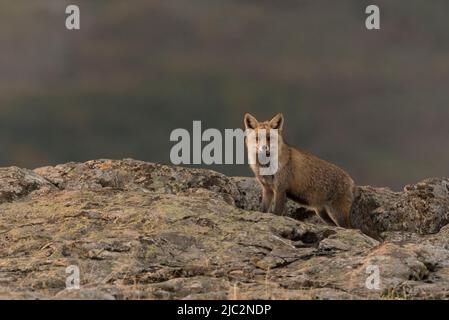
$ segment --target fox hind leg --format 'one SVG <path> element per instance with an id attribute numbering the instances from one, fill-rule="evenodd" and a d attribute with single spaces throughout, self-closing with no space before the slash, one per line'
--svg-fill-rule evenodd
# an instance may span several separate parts
<path id="1" fill-rule="evenodd" d="M 323 209 L 317 209 L 316 211 L 317 215 L 321 218 L 321 220 L 327 224 L 332 226 L 336 226 L 335 222 L 331 219 L 326 209 L 322 208 Z"/>
<path id="2" fill-rule="evenodd" d="M 331 206 L 327 206 L 326 209 L 331 219 L 334 221 L 337 226 L 345 228 L 351 228 L 350 217 L 349 217 L 352 204 L 352 202 L 348 201 L 341 201 Z"/>

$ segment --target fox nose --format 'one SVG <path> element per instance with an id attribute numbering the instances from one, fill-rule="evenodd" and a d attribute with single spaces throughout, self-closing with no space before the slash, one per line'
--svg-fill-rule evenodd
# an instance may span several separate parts
<path id="1" fill-rule="evenodd" d="M 262 145 L 259 150 L 260 150 L 261 153 L 265 153 L 268 157 L 270 155 L 270 151 L 268 146 L 266 145 Z"/>

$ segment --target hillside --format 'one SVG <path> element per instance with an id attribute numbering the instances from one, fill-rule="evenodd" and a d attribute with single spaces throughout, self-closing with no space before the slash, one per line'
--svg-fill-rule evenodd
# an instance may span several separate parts
<path id="1" fill-rule="evenodd" d="M 78 33 L 65 30 L 65 6 L 69 0 L 7 1 L 0 3 L 0 38 L 2 45 L 0 56 L 0 166 L 35 167 L 90 159 L 131 157 L 159 163 L 169 163 L 170 133 L 177 128 L 191 128 L 193 120 L 203 120 L 203 128 L 241 128 L 243 112 L 250 112 L 261 118 L 267 118 L 280 111 L 286 115 L 286 137 L 289 142 L 343 167 L 361 184 L 391 187 L 398 191 L 403 185 L 434 176 L 448 176 L 449 149 L 447 120 L 449 116 L 447 84 L 449 80 L 448 46 L 449 32 L 447 16 L 449 2 L 445 0 L 376 1 L 382 12 L 382 27 L 380 32 L 367 32 L 364 27 L 366 1 L 354 0 L 338 1 L 328 0 L 268 1 L 228 0 L 216 1 L 194 0 L 133 0 L 131 5 L 120 0 L 80 0 L 82 27 Z M 249 175 L 248 166 L 219 166 L 212 168 L 228 175 Z"/>

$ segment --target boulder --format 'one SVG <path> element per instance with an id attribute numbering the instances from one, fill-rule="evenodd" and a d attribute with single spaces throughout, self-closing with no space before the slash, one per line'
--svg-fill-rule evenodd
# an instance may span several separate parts
<path id="1" fill-rule="evenodd" d="M 449 282 L 448 179 L 429 179 L 398 192 L 382 188 L 360 187 L 352 212 L 351 220 L 357 229 L 344 229 L 325 225 L 312 213 L 290 202 L 287 216 L 259 212 L 260 188 L 253 178 L 229 177 L 210 170 L 184 168 L 125 159 L 121 160 L 98 160 L 40 168 L 33 171 L 14 168 L 0 168 L 0 298 L 9 299 L 418 299 L 448 298 Z M 71 288 L 70 281 L 72 267 L 79 269 L 80 289 Z M 378 285 L 369 285 L 375 275 L 371 270 L 378 270 Z"/>

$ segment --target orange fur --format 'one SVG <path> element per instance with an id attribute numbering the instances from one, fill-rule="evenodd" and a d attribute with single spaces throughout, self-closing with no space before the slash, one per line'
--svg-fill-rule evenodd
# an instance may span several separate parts
<path id="1" fill-rule="evenodd" d="M 263 189 L 262 200 L 262 211 L 284 214 L 287 197 L 297 202 L 301 205 L 311 208 L 327 223 L 343 227 L 350 228 L 350 212 L 354 197 L 355 185 L 350 176 L 342 169 L 307 152 L 288 146 L 284 141 L 282 134 L 284 118 L 282 114 L 278 114 L 271 121 L 259 122 L 254 117 L 247 113 L 244 118 L 245 128 L 256 130 L 256 134 L 261 129 L 269 130 L 278 129 L 278 170 L 274 175 L 268 176 L 259 175 L 260 166 L 258 163 L 250 165 L 257 179 L 261 184 Z M 246 142 L 248 149 L 253 146 L 249 146 L 248 138 Z M 261 141 L 256 141 L 258 149 Z"/>

